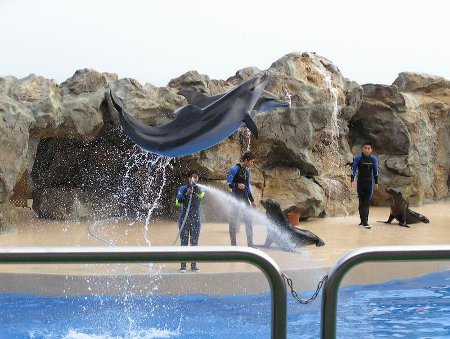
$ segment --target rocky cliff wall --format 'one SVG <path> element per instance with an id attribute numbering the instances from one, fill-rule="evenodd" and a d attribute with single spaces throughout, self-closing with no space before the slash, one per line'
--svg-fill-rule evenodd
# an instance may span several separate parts
<path id="1" fill-rule="evenodd" d="M 357 194 L 349 186 L 350 165 L 354 156 L 360 152 L 362 142 L 369 140 L 375 144 L 374 154 L 380 159 L 380 190 L 375 194 L 374 204 L 387 204 L 386 187 L 391 186 L 401 189 L 414 205 L 448 197 L 450 129 L 450 82 L 440 77 L 413 73 L 401 73 L 391 86 L 368 84 L 362 86 L 345 78 L 336 66 L 326 59 L 313 53 L 291 53 L 274 62 L 267 71 L 270 75 L 268 91 L 291 100 L 291 107 L 264 112 L 254 117 L 261 138 L 254 140 L 244 127 L 216 146 L 194 155 L 178 159 L 164 159 L 143 153 L 122 133 L 105 95 L 111 88 L 123 100 L 127 111 L 148 125 L 162 125 L 174 119 L 173 111 L 187 102 L 177 91 L 184 89 L 193 89 L 210 96 L 227 91 L 260 71 L 255 68 L 245 68 L 226 80 L 216 80 L 192 71 L 170 81 L 167 87 L 158 88 L 150 84 L 142 85 L 132 79 L 118 79 L 117 75 L 86 69 L 77 71 L 72 78 L 58 85 L 55 81 L 32 75 L 20 80 L 10 76 L 0 79 L 0 219 L 3 224 L 11 222 L 10 198 L 16 185 L 25 174 L 29 181 L 27 196 L 34 199 L 33 208 L 41 217 L 60 219 L 101 218 L 112 215 L 144 215 L 149 208 L 162 214 L 174 216 L 173 200 L 178 186 L 182 184 L 189 169 L 200 170 L 203 182 L 226 189 L 225 180 L 228 169 L 238 161 L 241 153 L 249 148 L 258 156 L 251 176 L 255 197 L 270 197 L 279 200 L 285 212 L 296 210 L 305 216 L 327 216 L 351 214 L 357 210 Z M 206 203 L 205 214 L 208 219 L 224 218 L 227 212 L 218 212 L 218 205 Z"/>

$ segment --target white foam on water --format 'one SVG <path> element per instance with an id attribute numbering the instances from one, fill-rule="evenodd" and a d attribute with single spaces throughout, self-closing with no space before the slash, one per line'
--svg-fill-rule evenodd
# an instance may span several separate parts
<path id="1" fill-rule="evenodd" d="M 178 329 L 174 331 L 172 330 L 165 329 L 149 328 L 151 329 L 139 330 L 135 330 L 131 331 L 126 334 L 126 338 L 154 339 L 159 338 L 173 338 L 181 335 Z M 119 336 L 107 332 L 100 334 L 89 334 L 85 333 L 75 330 L 71 329 L 62 339 L 121 339 L 125 337 Z M 51 339 L 51 336 L 47 337 Z"/>

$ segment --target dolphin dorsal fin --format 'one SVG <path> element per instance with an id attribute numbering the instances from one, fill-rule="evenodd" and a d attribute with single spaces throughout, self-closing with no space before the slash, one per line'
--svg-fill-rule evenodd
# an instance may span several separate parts
<path id="1" fill-rule="evenodd" d="M 249 129 L 256 139 L 258 139 L 258 132 L 257 127 L 254 121 L 250 115 L 248 114 L 247 113 L 244 119 L 245 124 L 248 129 Z"/>
<path id="2" fill-rule="evenodd" d="M 208 106 L 214 102 L 222 98 L 226 93 L 222 93 L 217 95 L 212 96 L 208 96 L 193 90 L 181 90 L 178 94 L 183 96 L 187 99 L 188 103 L 196 106 L 200 108 L 204 108 Z"/>
<path id="3" fill-rule="evenodd" d="M 198 103 L 203 101 L 206 100 L 207 96 L 199 92 L 193 90 L 189 90 L 185 89 L 178 92 L 178 94 L 184 96 L 187 100 L 188 104 L 190 104 L 197 105 Z"/>
<path id="4" fill-rule="evenodd" d="M 195 115 L 204 113 L 202 109 L 194 105 L 190 104 L 183 106 L 174 112 L 178 120 L 179 119 L 192 119 Z"/>

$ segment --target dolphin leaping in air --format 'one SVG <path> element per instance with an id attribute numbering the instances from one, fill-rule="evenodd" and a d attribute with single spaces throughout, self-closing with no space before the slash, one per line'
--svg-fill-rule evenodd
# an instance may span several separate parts
<path id="1" fill-rule="evenodd" d="M 174 112 L 176 116 L 175 120 L 165 125 L 156 127 L 146 125 L 124 111 L 123 106 L 118 98 L 110 91 L 111 100 L 119 115 L 119 120 L 123 130 L 130 139 L 146 151 L 169 157 L 179 157 L 201 151 L 215 145 L 229 136 L 245 124 L 255 137 L 259 138 L 257 128 L 250 114 L 263 93 L 268 81 L 267 73 L 254 77 L 226 93 L 213 97 L 204 97 L 211 99 L 206 103 L 199 103 L 202 107 L 190 103 Z"/>

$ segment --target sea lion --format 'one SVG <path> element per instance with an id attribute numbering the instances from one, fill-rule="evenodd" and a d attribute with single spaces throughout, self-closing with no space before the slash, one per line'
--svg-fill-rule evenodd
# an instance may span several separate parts
<path id="1" fill-rule="evenodd" d="M 391 223 L 393 219 L 397 219 L 399 221 L 399 225 L 405 227 L 409 227 L 408 223 L 409 224 L 419 223 L 421 222 L 425 223 L 429 223 L 429 219 L 422 215 L 409 209 L 409 202 L 403 198 L 402 193 L 396 190 L 391 187 L 386 188 L 386 192 L 392 195 L 392 200 L 390 208 L 390 214 L 388 220 L 384 223 Z"/>
<path id="2" fill-rule="evenodd" d="M 308 230 L 300 229 L 292 226 L 282 212 L 280 205 L 276 200 L 267 198 L 265 198 L 260 201 L 266 211 L 266 215 L 271 222 L 271 223 L 267 228 L 267 237 L 264 245 L 259 246 L 262 247 L 270 247 L 272 243 L 276 243 L 281 250 L 288 251 L 294 251 L 298 247 L 310 244 L 315 244 L 317 247 L 326 245 L 318 236 Z"/>

